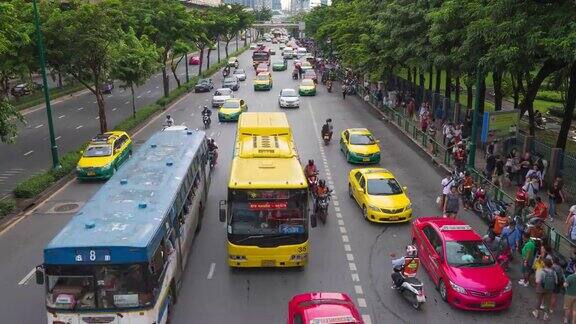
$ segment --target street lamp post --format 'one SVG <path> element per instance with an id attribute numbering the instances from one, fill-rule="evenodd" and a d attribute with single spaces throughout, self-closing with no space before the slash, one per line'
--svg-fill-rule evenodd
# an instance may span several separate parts
<path id="1" fill-rule="evenodd" d="M 476 147 L 478 127 L 479 118 L 478 113 L 480 110 L 481 84 L 484 77 L 484 73 L 479 66 L 476 69 L 476 93 L 475 97 L 473 114 L 472 119 L 472 128 L 470 138 L 470 149 L 468 161 L 468 167 L 474 168 L 475 164 Z"/>
<path id="2" fill-rule="evenodd" d="M 33 0 L 34 21 L 35 25 L 36 32 L 37 44 L 39 55 L 39 61 L 42 78 L 44 96 L 46 108 L 49 132 L 50 141 L 51 147 L 52 165 L 55 170 L 61 167 L 59 162 L 58 151 L 58 147 L 56 143 L 51 109 L 49 89 L 47 79 L 43 41 L 40 25 L 40 21 L 37 4 L 37 0 Z"/>

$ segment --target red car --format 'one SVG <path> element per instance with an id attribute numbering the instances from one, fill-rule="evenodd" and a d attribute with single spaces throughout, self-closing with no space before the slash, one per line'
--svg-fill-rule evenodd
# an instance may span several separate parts
<path id="1" fill-rule="evenodd" d="M 257 67 L 256 72 L 256 74 L 258 74 L 262 72 L 269 72 L 269 67 L 268 65 L 264 63 L 260 63 Z"/>
<path id="2" fill-rule="evenodd" d="M 198 56 L 194 56 L 190 57 L 189 61 L 189 65 L 199 65 L 200 63 L 200 57 Z"/>
<path id="3" fill-rule="evenodd" d="M 481 237 L 468 225 L 460 220 L 436 217 L 428 217 L 415 220 L 412 225 L 412 237 L 419 251 L 420 260 L 432 280 L 440 292 L 441 298 L 456 308 L 471 310 L 489 311 L 506 309 L 510 307 L 512 296 L 512 283 L 500 265 L 496 262 L 495 258 L 483 242 Z"/>
<path id="4" fill-rule="evenodd" d="M 292 298 L 289 303 L 289 312 L 287 322 L 289 324 L 337 323 L 346 324 L 364 324 L 362 317 L 349 296 L 343 293 L 321 292 L 315 292 L 313 293 L 306 293 L 297 295 Z"/>

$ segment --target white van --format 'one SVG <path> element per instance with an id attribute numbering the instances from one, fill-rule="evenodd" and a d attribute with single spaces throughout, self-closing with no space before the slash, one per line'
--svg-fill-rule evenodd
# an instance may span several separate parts
<path id="1" fill-rule="evenodd" d="M 307 55 L 308 54 L 306 48 L 298 47 L 300 48 L 297 48 L 296 54 L 298 59 L 302 57 Z"/>

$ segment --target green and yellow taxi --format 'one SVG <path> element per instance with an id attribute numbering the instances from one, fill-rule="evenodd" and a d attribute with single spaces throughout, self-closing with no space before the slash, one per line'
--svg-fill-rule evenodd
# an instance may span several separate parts
<path id="1" fill-rule="evenodd" d="M 284 71 L 287 69 L 287 65 L 286 61 L 282 59 L 283 60 L 274 60 L 272 63 L 272 70 L 275 71 Z"/>
<path id="2" fill-rule="evenodd" d="M 110 178 L 124 162 L 128 160 L 132 153 L 132 141 L 126 132 L 120 131 L 113 131 L 100 134 L 93 138 L 83 152 L 76 169 L 76 175 L 79 180 L 87 180 L 91 179 L 100 180 L 104 180 Z"/>
<path id="3" fill-rule="evenodd" d="M 371 132 L 365 128 L 351 128 L 343 131 L 340 138 L 340 149 L 346 155 L 347 162 L 354 163 L 365 163 L 363 164 L 379 163 L 380 159 L 380 154 L 379 141 L 375 140 Z"/>
<path id="4" fill-rule="evenodd" d="M 312 79 L 303 79 L 300 84 L 299 87 L 299 94 L 302 96 L 315 96 L 316 94 L 316 85 Z"/>
<path id="5" fill-rule="evenodd" d="M 256 91 L 261 90 L 271 90 L 273 85 L 272 76 L 270 72 L 260 72 L 255 78 L 253 81 L 254 90 Z"/>
<path id="6" fill-rule="evenodd" d="M 412 216 L 412 207 L 411 202 L 407 194 L 407 188 L 401 186 L 389 170 L 381 168 L 360 168 L 349 171 L 348 186 L 349 196 L 355 200 L 362 210 L 363 216 L 369 221 L 377 223 L 392 223 L 407 222 L 411 220 Z"/>
<path id="7" fill-rule="evenodd" d="M 239 117 L 241 113 L 247 111 L 248 107 L 245 101 L 246 100 L 233 98 L 234 99 L 227 99 L 222 106 L 221 105 L 218 111 L 218 119 L 220 122 L 231 121 L 238 121 Z"/>

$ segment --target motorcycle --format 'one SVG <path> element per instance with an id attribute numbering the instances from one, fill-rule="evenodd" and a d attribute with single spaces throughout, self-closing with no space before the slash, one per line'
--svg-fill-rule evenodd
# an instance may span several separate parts
<path id="1" fill-rule="evenodd" d="M 309 188 L 314 192 L 318 182 L 318 173 L 314 173 L 313 175 L 307 176 L 307 180 Z"/>
<path id="2" fill-rule="evenodd" d="M 296 70 L 294 70 L 292 74 L 292 78 L 295 80 L 299 79 L 299 72 Z"/>
<path id="3" fill-rule="evenodd" d="M 407 277 L 403 274 L 403 270 L 398 271 L 394 270 L 396 271 L 392 275 L 392 279 L 395 284 L 394 284 L 393 288 L 401 294 L 406 300 L 410 302 L 411 306 L 415 309 L 420 309 L 421 305 L 425 303 L 426 299 L 423 288 L 422 282 L 418 279 L 414 277 Z"/>
<path id="4" fill-rule="evenodd" d="M 482 207 L 482 217 L 490 223 L 493 219 L 493 215 L 494 215 L 496 211 L 498 211 L 502 214 L 505 214 L 509 204 L 502 201 L 493 200 L 490 196 L 487 196 L 484 204 Z"/>
<path id="5" fill-rule="evenodd" d="M 207 129 L 210 127 L 211 122 L 211 118 L 208 114 L 204 114 L 203 116 L 203 120 L 204 128 Z"/>
<path id="6" fill-rule="evenodd" d="M 330 94 L 332 91 L 332 81 L 328 81 L 326 85 L 327 89 L 327 90 Z"/>
<path id="7" fill-rule="evenodd" d="M 324 145 L 328 145 L 329 144 L 331 140 L 332 134 L 331 132 L 326 132 L 322 134 L 323 142 L 324 140 Z"/>
<path id="8" fill-rule="evenodd" d="M 210 169 L 213 169 L 216 164 L 216 162 L 217 156 L 215 151 L 209 151 L 208 156 L 209 163 Z"/>
<path id="9" fill-rule="evenodd" d="M 328 213 L 328 208 L 329 202 L 331 198 L 331 192 L 330 190 L 327 194 L 321 197 L 316 197 L 316 205 L 315 216 L 319 218 L 322 222 L 324 224 L 325 224 L 327 219 Z"/>
<path id="10" fill-rule="evenodd" d="M 484 188 L 480 187 L 475 189 L 474 188 L 472 195 L 472 201 L 471 205 L 474 211 L 481 214 L 483 211 L 486 200 L 486 193 Z"/>

